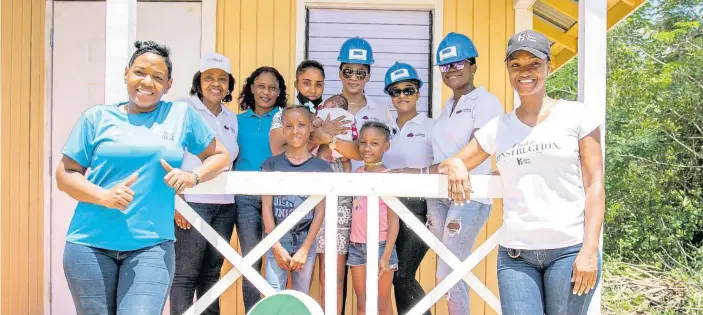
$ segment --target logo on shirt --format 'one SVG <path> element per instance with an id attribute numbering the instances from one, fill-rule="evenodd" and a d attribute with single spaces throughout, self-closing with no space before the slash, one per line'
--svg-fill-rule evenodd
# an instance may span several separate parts
<path id="1" fill-rule="evenodd" d="M 561 146 L 554 142 L 548 142 L 526 141 L 515 145 L 510 149 L 500 153 L 496 157 L 497 161 L 500 161 L 511 158 L 515 158 L 517 162 L 518 166 L 529 164 L 531 163 L 530 159 L 525 158 L 524 155 L 531 154 L 539 154 L 548 151 L 561 150 Z"/>
<path id="2" fill-rule="evenodd" d="M 164 129 L 160 127 L 156 126 L 152 130 L 155 135 L 160 138 L 164 140 L 169 140 L 171 141 L 175 140 L 174 132 L 170 129 Z"/>
<path id="3" fill-rule="evenodd" d="M 467 113 L 471 112 L 471 109 L 461 109 L 457 111 L 456 110 L 455 115 L 457 115 L 463 113 Z"/>
<path id="4" fill-rule="evenodd" d="M 425 137 L 425 134 L 421 133 L 411 133 L 407 134 L 407 137 L 411 138 L 416 137 Z"/>
<path id="5" fill-rule="evenodd" d="M 122 131 L 118 128 L 113 126 L 114 127 L 110 127 L 105 133 L 105 136 L 108 137 L 112 137 L 122 135 Z"/>
<path id="6" fill-rule="evenodd" d="M 225 130 L 234 132 L 234 129 L 228 126 L 229 125 L 224 125 L 224 128 Z"/>

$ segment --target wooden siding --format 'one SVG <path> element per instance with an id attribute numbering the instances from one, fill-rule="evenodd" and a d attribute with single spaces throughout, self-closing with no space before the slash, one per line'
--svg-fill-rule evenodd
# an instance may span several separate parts
<path id="1" fill-rule="evenodd" d="M 43 196 L 44 164 L 44 141 L 45 23 L 45 0 L 1 0 L 1 44 L 2 108 L 0 112 L 1 137 L 0 170 L 3 184 L 0 189 L 1 219 L 0 275 L 2 279 L 0 314 L 43 314 L 45 293 L 44 280 L 44 200 Z"/>

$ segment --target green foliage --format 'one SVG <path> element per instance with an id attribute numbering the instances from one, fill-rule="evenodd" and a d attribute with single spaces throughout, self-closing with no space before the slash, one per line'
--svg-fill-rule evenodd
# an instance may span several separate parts
<path id="1" fill-rule="evenodd" d="M 608 34 L 607 108 L 606 135 L 606 186 L 607 204 L 604 243 L 606 252 L 631 261 L 661 263 L 655 254 L 665 249 L 678 259 L 686 254 L 675 245 L 678 240 L 697 248 L 703 239 L 703 89 L 703 0 L 650 0 L 647 4 Z M 574 100 L 577 89 L 577 61 L 573 60 L 548 79 L 549 96 Z"/>

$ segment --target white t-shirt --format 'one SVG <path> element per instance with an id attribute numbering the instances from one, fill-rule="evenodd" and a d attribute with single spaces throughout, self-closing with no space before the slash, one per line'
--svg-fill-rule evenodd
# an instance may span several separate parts
<path id="1" fill-rule="evenodd" d="M 356 125 L 357 132 L 361 133 L 361 129 L 364 123 L 368 121 L 374 121 L 384 123 L 390 128 L 394 123 L 388 104 L 381 104 L 377 102 L 372 98 L 365 96 L 367 104 L 355 115 Z M 352 170 L 356 170 L 363 165 L 363 161 L 359 161 L 351 159 L 352 165 Z"/>
<path id="2" fill-rule="evenodd" d="M 423 168 L 431 165 L 433 161 L 433 156 L 431 134 L 434 120 L 421 113 L 416 116 L 407 122 L 400 129 L 395 123 L 391 128 L 392 132 L 390 149 L 384 154 L 383 161 L 385 166 L 391 169 L 407 168 Z"/>
<path id="3" fill-rule="evenodd" d="M 514 111 L 492 120 L 477 132 L 475 136 L 480 145 L 487 153 L 496 154 L 498 168 L 502 177 L 504 200 L 504 225 L 506 229 L 500 242 L 503 247 L 532 250 L 562 248 L 582 243 L 584 238 L 585 193 L 583 185 L 579 149 L 579 141 L 599 126 L 600 122 L 593 110 L 589 110 L 587 106 L 578 102 L 560 101 L 553 108 L 548 117 L 535 127 L 526 126 L 517 117 Z"/>
<path id="4" fill-rule="evenodd" d="M 222 105 L 222 110 L 217 117 L 208 109 L 197 96 L 193 96 L 184 100 L 184 101 L 197 110 L 211 128 L 215 131 L 218 142 L 224 145 L 230 156 L 230 167 L 237 156 L 239 151 L 237 140 L 238 126 L 236 114 L 224 105 Z M 185 200 L 189 202 L 216 204 L 230 204 L 234 203 L 234 195 L 193 195 L 185 194 Z M 201 166 L 202 162 L 198 157 L 187 152 L 185 152 L 184 160 L 181 168 L 184 170 L 193 170 Z"/>
<path id="5" fill-rule="evenodd" d="M 497 97 L 486 90 L 482 87 L 478 87 L 469 93 L 463 96 L 459 99 L 453 112 L 451 112 L 454 101 L 453 97 L 446 101 L 441 113 L 435 122 L 432 131 L 432 144 L 434 160 L 432 164 L 437 164 L 458 153 L 463 147 L 469 143 L 473 130 L 482 127 L 492 119 L 500 116 L 504 114 L 503 107 Z M 475 175 L 486 175 L 491 173 L 491 163 L 488 159 L 468 173 Z M 476 198 L 475 201 L 490 205 L 493 201 L 490 199 Z"/>

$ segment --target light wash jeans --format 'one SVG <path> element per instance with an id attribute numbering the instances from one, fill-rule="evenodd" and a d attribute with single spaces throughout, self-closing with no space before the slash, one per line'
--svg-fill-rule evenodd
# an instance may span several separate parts
<path id="1" fill-rule="evenodd" d="M 511 258 L 506 247 L 500 246 L 498 254 L 498 278 L 501 306 L 504 315 L 586 315 L 595 290 L 591 290 L 587 293 L 580 296 L 573 294 L 573 285 L 571 281 L 573 270 L 573 264 L 583 244 L 579 244 L 570 247 L 544 250 L 510 250 L 513 256 L 520 255 L 516 258 Z M 598 282 L 601 274 L 601 258 L 599 253 L 598 260 Z"/>
<path id="2" fill-rule="evenodd" d="M 167 241 L 150 247 L 132 251 L 118 251 L 102 249 L 71 243 L 66 243 L 63 259 L 64 270 L 68 285 L 76 307 L 77 315 L 106 315 L 146 315 L 161 314 L 165 304 L 174 274 L 175 266 L 174 241 Z"/>
<path id="3" fill-rule="evenodd" d="M 427 227 L 451 251 L 463 262 L 471 253 L 476 239 L 479 232 L 489 217 L 491 205 L 470 201 L 462 206 L 453 204 L 447 199 L 427 199 L 428 208 Z M 449 290 L 446 297 L 449 315 L 466 315 L 470 313 L 469 292 L 468 285 L 462 280 Z M 437 274 L 437 282 L 444 280 L 453 270 L 441 258 L 438 263 Z"/>
<path id="4" fill-rule="evenodd" d="M 316 256 L 316 242 L 313 242 L 311 247 L 308 253 L 306 262 L 302 270 L 295 272 L 291 272 L 292 285 L 292 289 L 307 294 L 309 294 L 314 268 Z M 272 249 L 269 249 L 266 254 L 266 260 L 265 277 L 268 283 L 277 291 L 285 290 L 287 285 L 288 275 L 288 270 L 283 269 L 277 264 Z M 288 232 L 281 238 L 279 242 L 288 252 L 292 259 L 295 254 L 302 246 L 308 234 L 307 232 L 292 233 Z"/>

